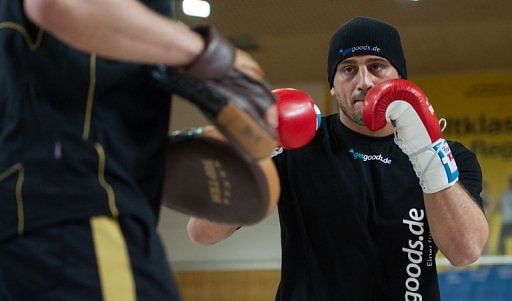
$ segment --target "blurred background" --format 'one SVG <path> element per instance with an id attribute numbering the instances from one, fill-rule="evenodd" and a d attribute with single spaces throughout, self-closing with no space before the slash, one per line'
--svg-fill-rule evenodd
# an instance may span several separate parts
<path id="1" fill-rule="evenodd" d="M 337 112 L 337 104 L 330 96 L 326 80 L 327 47 L 330 36 L 339 26 L 353 17 L 362 15 L 379 18 L 392 24 L 400 30 L 408 67 L 409 78 L 425 91 L 439 116 L 447 119 L 445 138 L 459 140 L 478 155 L 483 171 L 485 209 L 491 228 L 491 235 L 483 258 L 470 269 L 450 269 L 441 255 L 438 259 L 443 300 L 512 300 L 512 205 L 512 0 L 475 0 L 459 1 L 423 0 L 365 0 L 353 1 L 331 0 L 261 0 L 257 1 L 237 0 L 210 0 L 208 17 L 188 16 L 184 11 L 188 4 L 181 0 L 174 0 L 175 17 L 188 25 L 212 24 L 236 46 L 249 52 L 261 64 L 273 88 L 288 87 L 299 88 L 311 94 L 324 115 Z M 242 228 L 227 240 L 216 245 L 205 247 L 196 246 L 187 238 L 186 227 L 188 217 L 164 208 L 160 220 L 159 230 L 165 242 L 169 257 L 185 301 L 206 300 L 253 300 L 257 301 L 274 300 L 280 276 L 280 233 L 279 222 L 276 212 L 257 225 Z M 174 97 L 171 130 L 181 129 L 209 124 L 199 111 L 182 99 Z"/>

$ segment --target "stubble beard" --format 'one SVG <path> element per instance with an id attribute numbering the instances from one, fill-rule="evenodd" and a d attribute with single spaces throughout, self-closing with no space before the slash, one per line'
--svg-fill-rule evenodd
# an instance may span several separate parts
<path id="1" fill-rule="evenodd" d="M 364 126 L 365 126 L 365 122 L 363 116 L 363 112 L 362 108 L 363 104 L 358 102 L 359 103 L 349 104 L 341 99 L 338 99 L 339 106 L 342 113 L 343 114 L 349 119 L 353 122 L 359 125 Z M 361 108 L 357 107 L 361 106 Z"/>

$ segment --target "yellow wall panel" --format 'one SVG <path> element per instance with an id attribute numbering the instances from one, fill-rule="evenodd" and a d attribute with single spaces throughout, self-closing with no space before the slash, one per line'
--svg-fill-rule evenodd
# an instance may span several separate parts
<path id="1" fill-rule="evenodd" d="M 449 75 L 444 76 L 417 78 L 412 80 L 423 89 L 434 107 L 438 117 L 447 119 L 447 126 L 444 133 L 444 138 L 460 141 L 477 155 L 482 168 L 488 203 L 486 209 L 491 229 L 487 253 L 493 255 L 498 254 L 498 246 L 500 238 L 501 221 L 499 200 L 500 196 L 507 188 L 509 179 L 512 175 L 512 73 L 492 73 L 486 74 Z"/>
<path id="2" fill-rule="evenodd" d="M 174 274 L 182 295 L 183 301 L 238 301 L 242 300 L 247 301 L 271 301 L 275 300 L 275 296 L 279 282 L 280 274 L 280 270 L 258 270 L 256 271 L 198 271 L 176 272 Z"/>

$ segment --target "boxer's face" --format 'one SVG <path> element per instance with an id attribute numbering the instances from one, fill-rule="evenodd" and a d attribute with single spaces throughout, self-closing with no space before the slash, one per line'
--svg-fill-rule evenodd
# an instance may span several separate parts
<path id="1" fill-rule="evenodd" d="M 387 59 L 381 57 L 370 55 L 364 55 L 351 57 L 339 63 L 333 81 L 333 86 L 330 91 L 332 95 L 336 97 L 342 114 L 347 117 L 350 122 L 354 122 L 358 125 L 364 125 L 363 114 L 363 101 L 365 96 L 369 89 L 379 82 L 390 79 L 395 79 L 400 77 L 397 70 L 391 64 Z"/>

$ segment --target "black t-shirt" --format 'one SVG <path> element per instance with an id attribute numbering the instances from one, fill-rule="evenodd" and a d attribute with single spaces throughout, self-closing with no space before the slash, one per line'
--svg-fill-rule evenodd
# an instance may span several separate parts
<path id="1" fill-rule="evenodd" d="M 158 211 L 164 168 L 163 160 L 169 124 L 170 96 L 159 89 L 151 78 L 151 66 L 122 63 L 77 51 L 31 23 L 24 14 L 22 0 L 5 0 L 0 2 L 0 239 L 18 233 L 23 233 L 47 224 L 95 215 L 109 215 L 132 213 L 151 220 Z M 170 0 L 147 0 L 141 2 L 162 14 L 170 15 Z"/>
<path id="2" fill-rule="evenodd" d="M 440 299 L 435 262 L 437 248 L 430 235 L 421 188 L 408 158 L 393 141 L 393 135 L 380 138 L 371 138 L 354 132 L 342 125 L 337 114 L 325 117 L 313 141 L 302 149 L 277 154 L 274 158 L 281 180 L 282 192 L 278 207 L 281 227 L 282 253 L 282 275 L 276 301 L 316 301 L 425 300 L 434 301 Z M 461 182 L 475 200 L 481 205 L 481 171 L 475 155 L 460 144 L 449 142 L 450 146 L 459 168 Z"/>

